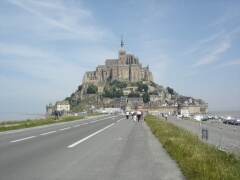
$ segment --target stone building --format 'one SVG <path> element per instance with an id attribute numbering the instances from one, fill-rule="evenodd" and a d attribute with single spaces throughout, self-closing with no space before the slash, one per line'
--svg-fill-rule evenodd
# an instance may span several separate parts
<path id="1" fill-rule="evenodd" d="M 126 109 L 127 102 L 127 98 L 122 96 L 123 97 L 118 98 L 114 98 L 114 107 L 118 107 L 124 110 Z"/>
<path id="2" fill-rule="evenodd" d="M 141 97 L 135 97 L 131 98 L 128 98 L 127 101 L 127 108 L 125 109 L 130 109 L 135 110 L 133 109 L 137 110 L 138 109 L 142 109 L 144 105 L 143 98 Z"/>
<path id="3" fill-rule="evenodd" d="M 54 110 L 61 111 L 70 111 L 70 105 L 68 101 L 57 101 L 54 107 Z"/>
<path id="4" fill-rule="evenodd" d="M 53 111 L 54 111 L 54 107 L 52 103 L 49 103 L 49 105 L 46 105 L 46 114 L 48 115 L 52 115 Z"/>
<path id="5" fill-rule="evenodd" d="M 82 95 L 83 94 L 85 94 L 87 89 L 88 85 L 93 84 L 97 86 L 98 86 L 98 91 L 102 93 L 104 87 L 107 80 L 116 80 L 130 82 L 136 82 L 144 80 L 147 81 L 153 81 L 153 76 L 149 69 L 149 67 L 142 67 L 142 64 L 140 63 L 138 58 L 131 54 L 127 54 L 124 48 L 124 45 L 123 38 L 121 38 L 121 45 L 120 49 L 118 53 L 118 59 L 108 59 L 105 61 L 105 65 L 98 65 L 98 66 L 95 71 L 89 71 L 85 73 L 82 81 L 83 87 Z"/>
<path id="6" fill-rule="evenodd" d="M 70 110 L 70 105 L 68 101 L 57 101 L 53 107 L 53 104 L 51 103 L 48 105 L 46 105 L 46 113 L 47 115 L 51 115 L 55 112 L 53 111 L 63 111 L 64 113 L 68 113 Z"/>

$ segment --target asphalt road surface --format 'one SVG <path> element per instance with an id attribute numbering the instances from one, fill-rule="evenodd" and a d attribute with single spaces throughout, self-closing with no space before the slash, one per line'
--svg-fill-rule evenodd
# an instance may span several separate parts
<path id="1" fill-rule="evenodd" d="M 101 116 L 88 119 L 39 127 L 16 131 L 0 132 L 0 180 L 29 180 L 42 179 L 50 180 L 55 179 L 59 180 L 64 179 L 79 179 L 88 180 L 97 179 L 101 180 L 128 179 L 128 180 L 135 179 L 139 180 L 170 179 L 176 180 L 184 178 L 176 163 L 170 157 L 165 150 L 152 134 L 144 121 L 134 122 L 130 119 L 126 120 L 124 116 Z"/>

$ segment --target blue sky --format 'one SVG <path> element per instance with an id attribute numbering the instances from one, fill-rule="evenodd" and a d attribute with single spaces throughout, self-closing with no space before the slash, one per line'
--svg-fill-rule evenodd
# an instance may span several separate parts
<path id="1" fill-rule="evenodd" d="M 218 108 L 227 109 L 240 109 L 240 0 L 212 0 L 208 1 L 176 0 L 165 1 L 157 0 L 129 0 L 119 1 L 105 0 L 101 1 L 95 0 L 50 0 L 1 0 L 0 6 L 0 112 L 19 112 L 44 113 L 46 104 L 64 99 L 72 94 L 82 82 L 83 72 L 95 70 L 98 65 L 103 65 L 106 59 L 117 58 L 120 47 L 121 34 L 123 34 L 126 52 L 138 57 L 143 66 L 149 65 L 154 77 L 155 82 L 166 87 L 171 87 L 180 94 L 203 100 L 209 103 L 210 110 Z"/>

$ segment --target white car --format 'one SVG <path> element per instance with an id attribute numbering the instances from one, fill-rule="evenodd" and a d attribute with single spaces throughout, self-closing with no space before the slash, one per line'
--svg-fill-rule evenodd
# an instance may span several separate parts
<path id="1" fill-rule="evenodd" d="M 201 121 L 203 118 L 203 116 L 201 115 L 197 115 L 193 118 L 197 121 Z"/>

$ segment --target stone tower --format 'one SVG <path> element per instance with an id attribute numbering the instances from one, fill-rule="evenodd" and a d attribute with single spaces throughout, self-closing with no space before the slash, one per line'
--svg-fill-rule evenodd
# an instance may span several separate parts
<path id="1" fill-rule="evenodd" d="M 122 65 L 120 64 L 126 64 L 126 52 L 124 48 L 123 36 L 121 36 L 121 46 L 119 51 L 119 55 L 118 64 Z"/>

